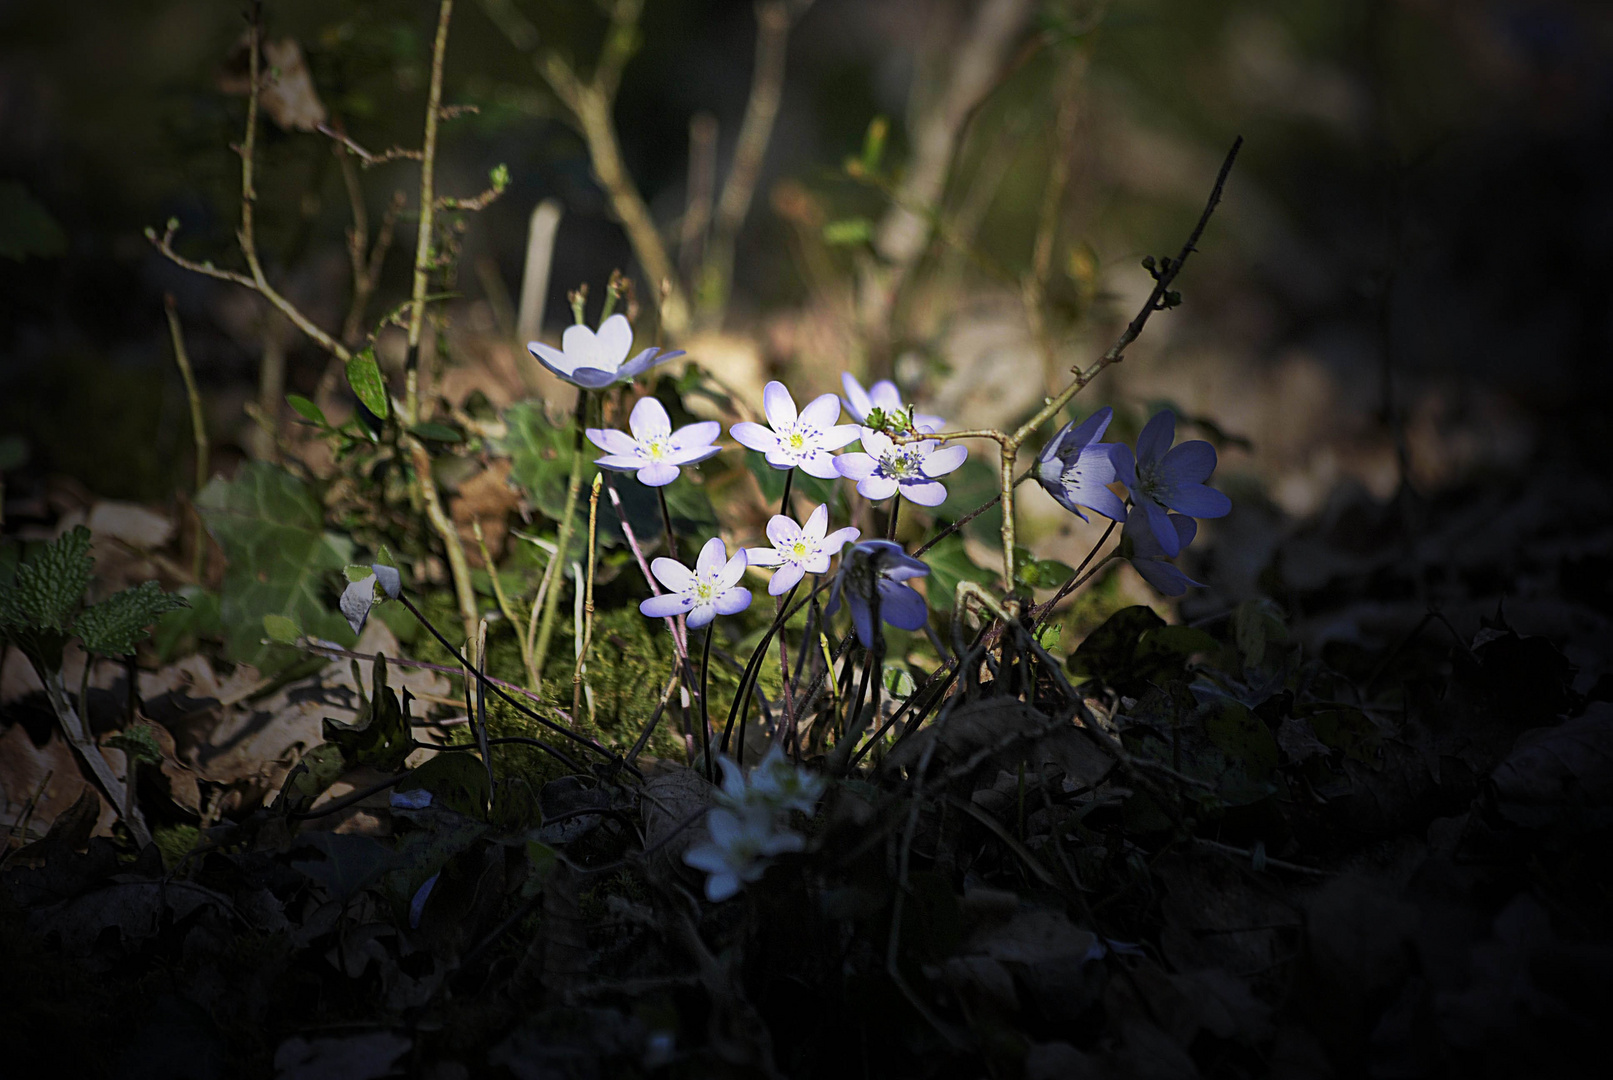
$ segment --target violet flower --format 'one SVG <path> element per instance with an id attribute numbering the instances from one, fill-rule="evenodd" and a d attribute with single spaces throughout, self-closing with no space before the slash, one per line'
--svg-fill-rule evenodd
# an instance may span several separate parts
<path id="1" fill-rule="evenodd" d="M 967 457 L 967 448 L 959 443 L 943 447 L 934 440 L 897 444 L 884 432 L 865 427 L 861 431 L 861 444 L 865 451 L 843 454 L 834 460 L 840 474 L 857 482 L 857 491 L 870 501 L 878 501 L 899 493 L 909 501 L 921 506 L 937 506 L 947 498 L 947 489 L 935 479 L 959 468 Z"/>
<path id="2" fill-rule="evenodd" d="M 877 595 L 879 620 L 909 631 L 922 629 L 929 618 L 924 598 L 904 582 L 929 574 L 929 568 L 921 561 L 905 554 L 900 545 L 887 540 L 868 540 L 858 544 L 842 558 L 841 568 L 835 579 L 826 615 L 831 615 L 837 610 L 843 593 L 851 612 L 858 639 L 865 649 L 873 647 L 876 634 L 872 607 Z"/>
<path id="3" fill-rule="evenodd" d="M 749 448 L 764 453 L 769 464 L 778 469 L 799 468 L 818 479 L 832 479 L 838 475 L 831 451 L 840 449 L 858 437 L 857 425 L 839 425 L 840 401 L 834 394 L 822 394 L 798 412 L 793 397 L 782 383 L 771 380 L 763 390 L 763 404 L 769 427 L 748 421 L 735 424 L 731 432 L 736 441 Z"/>
<path id="4" fill-rule="evenodd" d="M 1158 541 L 1150 515 L 1140 506 L 1134 504 L 1127 517 L 1121 533 L 1121 549 L 1125 558 L 1150 586 L 1165 596 L 1174 597 L 1184 594 L 1189 586 L 1199 586 L 1203 584 L 1188 577 L 1170 562 L 1163 545 Z M 1171 530 L 1178 553 L 1186 548 L 1196 536 L 1197 524 L 1193 518 L 1177 514 L 1168 514 L 1166 527 Z"/>
<path id="5" fill-rule="evenodd" d="M 1072 421 L 1055 434 L 1042 450 L 1038 458 L 1036 473 L 1039 483 L 1056 501 L 1086 522 L 1083 506 L 1116 521 L 1123 521 L 1127 514 L 1123 501 L 1106 486 L 1115 480 L 1116 472 L 1112 457 L 1114 444 L 1098 442 L 1113 419 L 1113 408 L 1106 407 L 1094 413 L 1078 425 Z"/>
<path id="6" fill-rule="evenodd" d="M 1173 447 L 1175 415 L 1167 409 L 1153 416 L 1139 435 L 1135 457 L 1129 447 L 1117 443 L 1112 456 L 1117 477 L 1128 491 L 1134 504 L 1143 508 L 1152 531 L 1166 557 L 1174 557 L 1182 548 L 1177 529 L 1167 520 L 1169 511 L 1195 518 L 1217 518 L 1230 513 L 1231 501 L 1226 495 L 1203 484 L 1217 464 L 1217 454 L 1209 443 L 1198 439 Z"/>
<path id="7" fill-rule="evenodd" d="M 751 601 L 751 591 L 737 585 L 747 566 L 746 554 L 742 549 L 730 558 L 720 537 L 712 537 L 701 550 L 693 571 L 671 558 L 659 557 L 651 562 L 652 574 L 671 591 L 642 601 L 640 612 L 651 619 L 687 614 L 687 626 L 693 630 L 707 625 L 718 615 L 733 615 L 746 609 Z"/>
<path id="8" fill-rule="evenodd" d="M 654 397 L 644 397 L 636 404 L 629 417 L 630 435 L 615 429 L 586 429 L 586 435 L 594 444 L 608 453 L 594 462 L 599 466 L 618 471 L 635 471 L 639 481 L 648 486 L 663 486 L 672 482 L 679 474 L 679 467 L 703 461 L 717 454 L 721 448 L 712 444 L 720 433 L 720 425 L 714 421 L 697 422 L 673 431 L 669 417 L 662 405 Z"/>
<path id="9" fill-rule="evenodd" d="M 746 552 L 749 565 L 763 567 L 782 566 L 772 577 L 768 590 L 771 596 L 781 595 L 796 585 L 806 573 L 822 574 L 828 570 L 831 557 L 839 553 L 846 543 L 857 539 L 861 532 L 853 527 L 845 527 L 827 535 L 828 507 L 820 504 L 808 517 L 804 526 L 785 515 L 774 515 L 765 529 L 773 546 L 748 548 Z"/>
<path id="10" fill-rule="evenodd" d="M 596 332 L 581 324 L 571 325 L 562 334 L 562 349 L 558 350 L 541 342 L 528 342 L 527 348 L 537 360 L 561 379 L 585 389 L 598 390 L 618 382 L 627 382 L 655 365 L 682 355 L 682 350 L 663 351 L 655 347 L 647 348 L 628 361 L 633 339 L 631 326 L 625 316 L 618 313 L 607 318 Z"/>
<path id="11" fill-rule="evenodd" d="M 899 390 L 891 380 L 880 380 L 866 391 L 849 372 L 842 375 L 842 382 L 845 393 L 844 401 L 849 412 L 861 424 L 866 425 L 869 413 L 876 408 L 887 415 L 907 416 L 907 408 L 902 401 Z M 912 417 L 914 427 L 921 432 L 933 432 L 941 430 L 945 422 L 940 416 L 914 413 Z"/>

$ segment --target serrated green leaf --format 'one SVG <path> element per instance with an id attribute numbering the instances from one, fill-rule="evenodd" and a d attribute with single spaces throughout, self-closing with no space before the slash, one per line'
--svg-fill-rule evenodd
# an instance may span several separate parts
<path id="1" fill-rule="evenodd" d="M 243 465 L 232 480 L 216 478 L 199 494 L 196 505 L 212 538 L 220 545 L 228 562 L 220 603 L 228 659 L 274 668 L 293 659 L 290 655 L 272 656 L 262 642 L 265 615 L 284 616 L 310 634 L 345 642 L 353 639 L 344 619 L 326 606 L 324 578 L 339 573 L 352 557 L 352 541 L 323 530 L 323 508 L 312 490 L 296 477 L 264 462 Z"/>
<path id="2" fill-rule="evenodd" d="M 149 724 L 137 723 L 107 738 L 105 744 L 123 751 L 132 759 L 144 765 L 162 765 L 163 755 L 161 747 L 154 735 Z"/>
<path id="3" fill-rule="evenodd" d="M 66 633 L 71 624 L 73 615 L 90 581 L 94 561 L 88 555 L 92 534 L 83 526 L 76 527 L 35 552 L 17 566 L 10 585 L 0 593 L 0 627 L 15 635 L 24 632 Z"/>
<path id="4" fill-rule="evenodd" d="M 286 398 L 288 404 L 302 417 L 309 422 L 324 426 L 329 426 L 325 416 L 322 411 L 314 402 L 303 396 L 289 393 Z"/>
<path id="5" fill-rule="evenodd" d="M 136 643 L 146 637 L 148 627 L 166 613 L 190 605 L 182 596 L 164 592 L 156 581 L 147 581 L 136 587 L 122 591 L 84 610 L 75 622 L 74 630 L 87 651 L 101 656 L 128 656 L 134 653 Z"/>
<path id="6" fill-rule="evenodd" d="M 349 385 L 360 402 L 376 417 L 385 419 L 390 411 L 386 384 L 373 354 L 373 350 L 365 349 L 349 359 L 346 364 L 346 375 Z"/>

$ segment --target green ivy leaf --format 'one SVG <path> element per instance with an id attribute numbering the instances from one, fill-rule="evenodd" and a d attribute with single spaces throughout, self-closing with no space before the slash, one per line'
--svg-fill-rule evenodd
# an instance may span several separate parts
<path id="1" fill-rule="evenodd" d="M 169 611 L 189 606 L 187 601 L 181 596 L 164 592 L 156 581 L 147 581 L 136 587 L 125 590 L 83 611 L 77 619 L 74 629 L 88 652 L 104 656 L 128 656 L 134 653 L 136 643 L 146 637 L 148 627 Z"/>
<path id="2" fill-rule="evenodd" d="M 353 556 L 351 540 L 324 531 L 323 509 L 314 492 L 299 479 L 267 463 L 244 464 L 231 480 L 216 478 L 198 495 L 196 505 L 212 538 L 220 545 L 228 562 L 219 605 L 229 659 L 262 667 L 289 662 L 289 656 L 273 657 L 262 642 L 265 615 L 281 615 L 314 635 L 349 642 L 353 639 L 345 620 L 325 606 L 324 576 L 338 574 Z"/>
<path id="3" fill-rule="evenodd" d="M 374 357 L 373 350 L 367 348 L 351 357 L 346 363 L 346 378 L 357 399 L 378 418 L 385 419 L 389 412 L 389 402 L 385 380 Z"/>

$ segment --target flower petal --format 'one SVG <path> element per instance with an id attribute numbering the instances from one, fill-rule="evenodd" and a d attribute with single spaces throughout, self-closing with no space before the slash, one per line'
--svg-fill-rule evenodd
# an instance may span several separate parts
<path id="1" fill-rule="evenodd" d="M 769 595 L 778 596 L 787 592 L 803 579 L 805 572 L 805 568 L 799 564 L 792 563 L 784 566 L 774 574 L 769 584 L 768 591 Z"/>
<path id="2" fill-rule="evenodd" d="M 810 402 L 800 411 L 799 417 L 801 424 L 822 431 L 832 429 L 838 422 L 841 412 L 841 403 L 837 396 L 831 393 L 821 395 Z"/>
<path id="3" fill-rule="evenodd" d="M 928 612 L 923 598 L 912 588 L 892 581 L 882 580 L 878 586 L 880 598 L 880 613 L 882 620 L 901 629 L 913 631 L 921 629 L 928 620 Z"/>
<path id="4" fill-rule="evenodd" d="M 743 421 L 733 425 L 729 432 L 733 438 L 743 446 L 753 450 L 766 453 L 778 450 L 779 442 L 777 435 L 770 429 L 754 422 Z"/>
<path id="5" fill-rule="evenodd" d="M 725 544 L 720 537 L 713 537 L 704 544 L 697 557 L 694 569 L 695 576 L 702 581 L 710 581 L 722 570 L 728 560 Z"/>
<path id="6" fill-rule="evenodd" d="M 944 485 L 937 481 L 905 481 L 900 486 L 902 497 L 917 505 L 929 507 L 939 505 L 947 499 L 947 490 Z"/>
<path id="7" fill-rule="evenodd" d="M 800 456 L 796 466 L 815 478 L 829 480 L 837 478 L 839 474 L 835 457 L 820 448 Z"/>
<path id="8" fill-rule="evenodd" d="M 1173 558 L 1180 552 L 1180 541 L 1175 528 L 1170 522 L 1166 509 L 1150 499 L 1145 498 L 1138 504 L 1143 508 L 1149 530 L 1157 542 L 1163 555 L 1168 558 Z"/>
<path id="9" fill-rule="evenodd" d="M 860 421 L 865 420 L 868 412 L 872 407 L 873 403 L 858 381 L 849 373 L 843 373 L 842 382 L 847 410 L 854 418 Z"/>
<path id="10" fill-rule="evenodd" d="M 712 445 L 721 434 L 721 425 L 716 421 L 703 421 L 683 426 L 671 434 L 669 444 L 674 450 L 702 450 Z"/>
<path id="11" fill-rule="evenodd" d="M 869 395 L 874 405 L 879 407 L 887 413 L 896 412 L 906 413 L 898 387 L 891 380 L 880 380 L 870 388 Z"/>
<path id="12" fill-rule="evenodd" d="M 1113 448 L 1110 453 L 1112 463 L 1115 470 L 1115 476 L 1129 492 L 1135 495 L 1138 486 L 1136 474 L 1136 463 L 1131 448 L 1124 444 L 1110 444 Z"/>
<path id="13" fill-rule="evenodd" d="M 746 609 L 750 605 L 752 598 L 751 592 L 747 588 L 735 586 L 718 593 L 713 602 L 713 608 L 717 614 L 728 616 L 736 614 Z"/>
<path id="14" fill-rule="evenodd" d="M 668 593 L 648 598 L 640 603 L 640 613 L 649 618 L 661 618 L 684 614 L 692 605 L 692 599 L 683 593 Z"/>
<path id="15" fill-rule="evenodd" d="M 640 399 L 635 405 L 629 417 L 629 427 L 635 440 L 642 443 L 656 437 L 667 437 L 671 432 L 670 419 L 665 409 L 657 399 L 652 396 L 647 396 Z"/>
<path id="16" fill-rule="evenodd" d="M 674 449 L 665 459 L 668 463 L 678 465 L 692 465 L 710 459 L 721 452 L 722 447 L 714 445 L 710 445 L 703 447 L 695 447 L 680 449 Z"/>
<path id="17" fill-rule="evenodd" d="M 715 607 L 709 603 L 692 606 L 689 610 L 686 619 L 686 626 L 691 629 L 699 629 L 712 622 L 717 614 Z"/>
<path id="18" fill-rule="evenodd" d="M 616 372 L 589 366 L 579 366 L 573 373 L 569 381 L 586 389 L 601 389 L 616 381 Z"/>
<path id="19" fill-rule="evenodd" d="M 559 377 L 569 380 L 579 363 L 579 357 L 570 356 L 542 342 L 534 341 L 527 343 L 527 349 L 537 360 Z"/>
<path id="20" fill-rule="evenodd" d="M 658 487 L 666 486 L 675 480 L 679 474 L 678 466 L 664 461 L 645 464 L 641 462 L 637 477 L 638 481 L 645 486 Z"/>
<path id="21" fill-rule="evenodd" d="M 862 449 L 876 458 L 883 458 L 896 446 L 891 439 L 881 431 L 866 428 L 860 430 Z"/>
<path id="22" fill-rule="evenodd" d="M 859 452 L 850 452 L 834 458 L 836 468 L 840 476 L 856 481 L 862 480 L 870 476 L 878 466 L 877 460 L 870 454 Z"/>
<path id="23" fill-rule="evenodd" d="M 631 348 L 633 337 L 632 329 L 625 315 L 618 313 L 611 316 L 602 323 L 595 337 L 595 366 L 615 372 L 621 367 Z"/>
<path id="24" fill-rule="evenodd" d="M 828 514 L 827 504 L 820 504 L 809 515 L 800 531 L 804 535 L 821 542 L 827 530 Z"/>
<path id="25" fill-rule="evenodd" d="M 896 479 L 876 474 L 870 474 L 857 484 L 857 492 L 871 501 L 880 501 L 896 494 L 900 486 Z"/>
<path id="26" fill-rule="evenodd" d="M 1182 515 L 1172 514 L 1169 519 L 1176 530 L 1181 550 L 1185 550 L 1196 536 L 1198 526 L 1194 518 Z"/>
<path id="27" fill-rule="evenodd" d="M 687 591 L 694 583 L 695 575 L 690 569 L 678 561 L 663 556 L 653 559 L 651 563 L 652 574 L 666 587 L 675 592 Z"/>
<path id="28" fill-rule="evenodd" d="M 728 589 L 736 585 L 743 576 L 748 563 L 748 559 L 743 549 L 738 549 L 717 572 L 714 583 L 718 590 Z"/>
<path id="29" fill-rule="evenodd" d="M 1166 409 L 1154 415 L 1147 423 L 1138 437 L 1136 453 L 1138 461 L 1151 463 L 1161 460 L 1170 448 L 1174 438 L 1175 416 L 1171 410 Z"/>
<path id="30" fill-rule="evenodd" d="M 602 429 L 588 428 L 585 434 L 596 446 L 610 454 L 627 455 L 634 454 L 638 449 L 638 445 L 627 433 L 614 429 Z"/>
<path id="31" fill-rule="evenodd" d="M 840 449 L 860 438 L 861 430 L 859 426 L 854 424 L 837 424 L 826 429 L 818 441 L 818 445 L 822 449 L 831 451 Z"/>
<path id="32" fill-rule="evenodd" d="M 765 528 L 766 534 L 775 547 L 781 550 L 802 536 L 803 530 L 795 521 L 786 515 L 779 514 L 772 517 Z"/>
<path id="33" fill-rule="evenodd" d="M 855 594 L 848 589 L 846 594 L 847 604 L 851 612 L 858 639 L 865 649 L 872 648 L 874 640 L 874 629 L 869 602 L 866 598 Z"/>
<path id="34" fill-rule="evenodd" d="M 828 534 L 822 541 L 819 549 L 830 555 L 837 555 L 846 544 L 857 540 L 860 535 L 860 530 L 854 527 L 845 527 Z"/>
<path id="35" fill-rule="evenodd" d="M 1160 463 L 1158 475 L 1169 485 L 1201 484 L 1211 475 L 1217 464 L 1216 450 L 1207 442 L 1202 440 L 1193 440 L 1177 445 L 1166 454 Z"/>
<path id="36" fill-rule="evenodd" d="M 621 471 L 635 471 L 644 467 L 647 463 L 642 453 L 636 452 L 627 454 L 608 454 L 596 459 L 594 463 L 605 468 Z"/>
<path id="37" fill-rule="evenodd" d="M 1226 516 L 1232 509 L 1231 499 L 1222 492 L 1201 484 L 1180 486 L 1169 493 L 1167 504 L 1171 509 L 1194 518 L 1210 519 Z"/>
<path id="38" fill-rule="evenodd" d="M 773 547 L 753 547 L 745 549 L 748 567 L 770 567 L 782 565 L 785 561 L 784 556 Z"/>
<path id="39" fill-rule="evenodd" d="M 967 458 L 968 450 L 965 445 L 955 444 L 933 451 L 922 461 L 921 468 L 925 476 L 933 478 L 945 475 L 959 468 Z"/>
<path id="40" fill-rule="evenodd" d="M 1173 597 L 1183 595 L 1189 586 L 1198 584 L 1169 562 L 1157 559 L 1136 558 L 1129 560 L 1132 566 L 1147 583 L 1164 596 Z"/>
<path id="41" fill-rule="evenodd" d="M 771 427 L 776 431 L 783 431 L 793 425 L 797 418 L 797 411 L 793 398 L 784 384 L 775 380 L 767 383 L 763 390 L 763 400 L 764 412 Z"/>
<path id="42" fill-rule="evenodd" d="M 579 323 L 568 327 L 562 332 L 562 348 L 568 359 L 572 362 L 573 370 L 578 367 L 598 367 L 596 335 L 593 330 Z"/>

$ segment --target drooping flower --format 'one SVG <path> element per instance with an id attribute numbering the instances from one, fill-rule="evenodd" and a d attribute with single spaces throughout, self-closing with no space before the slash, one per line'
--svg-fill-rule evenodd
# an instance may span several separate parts
<path id="1" fill-rule="evenodd" d="M 1042 450 L 1038 458 L 1036 476 L 1042 487 L 1059 503 L 1085 521 L 1084 507 L 1117 521 L 1123 521 L 1126 515 L 1125 503 L 1106 486 L 1114 481 L 1116 474 L 1112 456 L 1114 444 L 1098 442 L 1113 419 L 1113 409 L 1106 407 L 1094 413 L 1078 425 L 1073 420 L 1053 436 Z"/>
<path id="2" fill-rule="evenodd" d="M 671 558 L 659 557 L 651 562 L 652 573 L 670 592 L 644 600 L 640 606 L 641 613 L 652 619 L 687 614 L 687 625 L 694 630 L 707 625 L 718 615 L 733 615 L 747 608 L 751 601 L 751 591 L 737 585 L 747 565 L 745 552 L 741 549 L 730 558 L 721 537 L 713 537 L 701 548 L 693 571 Z"/>
<path id="3" fill-rule="evenodd" d="M 1203 584 L 1188 577 L 1170 561 L 1164 547 L 1158 540 L 1147 511 L 1138 505 L 1133 505 L 1122 528 L 1121 547 L 1124 557 L 1151 586 L 1163 595 L 1173 597 L 1182 595 L 1189 587 Z M 1193 518 L 1177 514 L 1168 514 L 1166 523 L 1175 540 L 1178 553 L 1186 548 L 1196 536 L 1197 524 Z"/>
<path id="4" fill-rule="evenodd" d="M 934 440 L 897 444 L 884 432 L 865 427 L 861 429 L 861 444 L 865 451 L 843 454 L 833 460 L 841 476 L 857 481 L 857 491 L 872 501 L 882 500 L 900 492 L 902 497 L 918 505 L 937 506 L 947 498 L 946 487 L 935 479 L 959 468 L 967 457 L 967 448 L 959 443 L 943 447 Z"/>
<path id="5" fill-rule="evenodd" d="M 370 565 L 371 573 L 349 584 L 339 600 L 339 608 L 356 634 L 361 632 L 374 605 L 383 598 L 396 599 L 401 595 L 401 579 L 398 569 L 378 563 Z M 377 596 L 376 589 L 380 590 L 381 596 Z"/>
<path id="6" fill-rule="evenodd" d="M 717 902 L 733 897 L 743 885 L 761 879 L 774 855 L 803 850 L 804 838 L 795 832 L 777 827 L 772 814 L 747 812 L 741 813 L 719 807 L 707 812 L 706 823 L 709 839 L 691 846 L 683 855 L 685 863 L 708 873 L 704 891 L 708 900 Z"/>
<path id="7" fill-rule="evenodd" d="M 1149 525 L 1166 557 L 1175 557 L 1182 545 L 1176 528 L 1167 520 L 1170 511 L 1193 518 L 1217 518 L 1230 513 L 1231 501 L 1225 494 L 1203 484 L 1216 467 L 1217 453 L 1209 443 L 1198 439 L 1173 447 L 1175 416 L 1169 409 L 1152 416 L 1139 435 L 1135 458 L 1130 448 L 1118 443 L 1112 455 L 1117 478 L 1127 489 L 1134 504 L 1143 508 Z"/>
<path id="8" fill-rule="evenodd" d="M 682 350 L 663 351 L 655 347 L 647 348 L 628 361 L 633 339 L 631 326 L 623 314 L 614 314 L 605 320 L 596 332 L 581 324 L 568 327 L 562 334 L 562 349 L 558 350 L 541 342 L 528 342 L 527 348 L 539 362 L 560 378 L 585 389 L 601 389 L 614 383 L 629 381 L 655 365 L 682 355 Z"/>
<path id="9" fill-rule="evenodd" d="M 870 412 L 877 409 L 886 416 L 908 416 L 907 407 L 901 400 L 900 391 L 891 380 L 880 380 L 866 391 L 850 373 L 843 373 L 842 380 L 845 395 L 844 400 L 848 411 L 860 424 L 868 425 Z M 913 426 L 919 432 L 933 432 L 942 430 L 945 421 L 939 416 L 914 413 L 912 417 Z"/>
<path id="10" fill-rule="evenodd" d="M 857 425 L 839 425 L 840 400 L 833 394 L 820 395 L 798 412 L 793 397 L 782 383 L 771 380 L 764 389 L 763 400 L 768 427 L 749 421 L 737 423 L 731 430 L 733 437 L 744 446 L 764 453 L 769 464 L 778 469 L 798 468 L 819 479 L 831 479 L 838 476 L 831 451 L 840 449 L 859 437 Z"/>
<path id="11" fill-rule="evenodd" d="M 714 421 L 697 422 L 673 431 L 669 417 L 662 405 L 654 397 L 643 397 L 634 407 L 629 417 L 631 435 L 616 429 L 586 429 L 586 436 L 597 446 L 606 451 L 606 455 L 595 460 L 597 465 L 617 471 L 635 471 L 639 481 L 648 486 L 665 486 L 678 477 L 680 466 L 694 464 L 712 457 L 721 450 L 713 443 L 720 433 L 720 424 Z"/>
<path id="12" fill-rule="evenodd" d="M 858 544 L 845 554 L 835 580 L 826 613 L 831 615 L 837 610 L 843 593 L 851 613 L 859 641 L 866 648 L 873 648 L 876 629 L 873 607 L 877 600 L 879 620 L 905 630 L 921 630 L 929 617 L 923 597 L 904 582 L 929 574 L 929 569 L 922 561 L 907 555 L 897 543 L 884 540 L 869 540 Z"/>
<path id="13" fill-rule="evenodd" d="M 808 517 L 804 526 L 785 515 L 774 515 L 767 525 L 767 535 L 773 546 L 748 548 L 746 552 L 749 566 L 782 567 L 773 576 L 768 589 L 769 595 L 780 596 L 796 585 L 806 573 L 820 574 L 827 571 L 831 557 L 839 553 L 846 543 L 856 540 L 861 532 L 853 527 L 845 527 L 827 535 L 828 507 L 820 504 Z"/>

